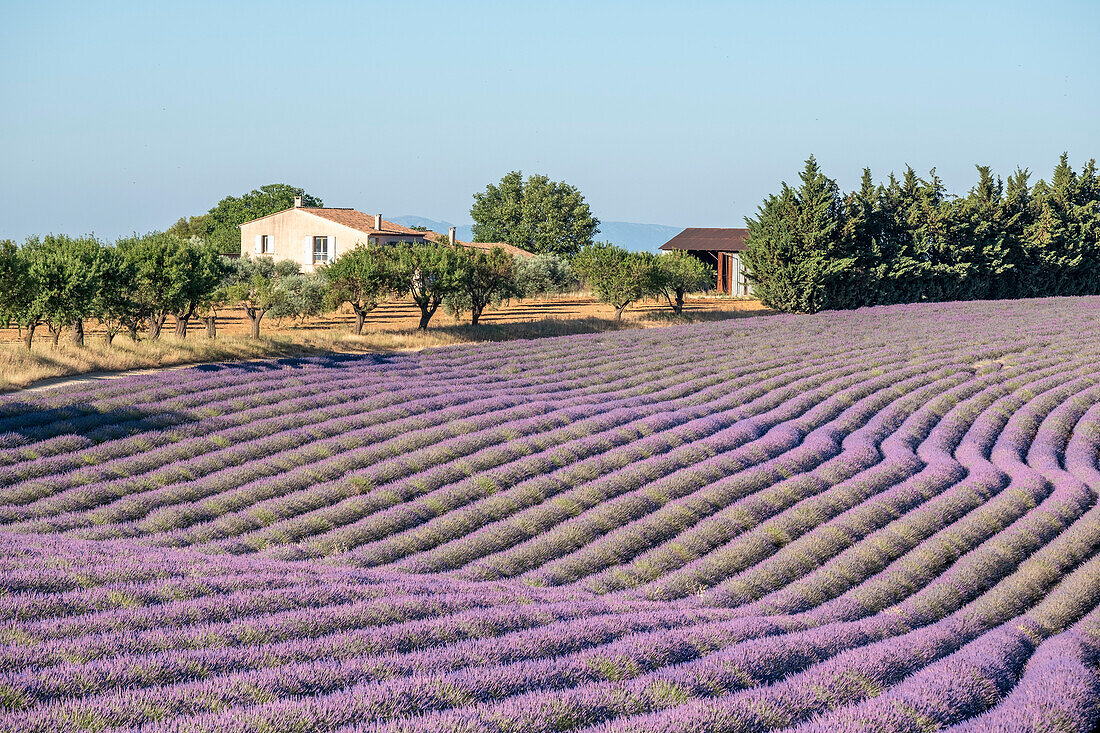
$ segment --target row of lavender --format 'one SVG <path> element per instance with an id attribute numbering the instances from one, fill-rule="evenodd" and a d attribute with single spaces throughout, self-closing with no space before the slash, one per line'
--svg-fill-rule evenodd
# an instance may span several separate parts
<path id="1" fill-rule="evenodd" d="M 590 727 L 620 730 L 921 729 L 951 725 L 1006 727 L 1042 719 L 1085 731 L 1096 722 L 1100 523 L 1095 504 L 1100 436 L 1100 301 L 1061 300 L 914 306 L 636 333 L 493 345 L 384 357 L 306 360 L 174 373 L 0 403 L 0 520 L 4 528 L 0 588 L 0 726 L 18 730 L 137 728 L 153 730 L 565 730 Z"/>

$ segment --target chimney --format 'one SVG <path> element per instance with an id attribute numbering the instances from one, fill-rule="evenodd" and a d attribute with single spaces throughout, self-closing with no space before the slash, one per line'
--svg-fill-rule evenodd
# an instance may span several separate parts
<path id="1" fill-rule="evenodd" d="M 452 226 L 449 230 L 448 237 L 450 245 L 454 246 L 456 243 L 456 228 Z"/>
<path id="2" fill-rule="evenodd" d="M 375 215 L 375 222 L 374 226 L 375 230 L 380 231 L 382 230 L 382 215 L 383 214 L 379 213 Z"/>
<path id="3" fill-rule="evenodd" d="M 294 199 L 294 208 L 300 208 L 302 205 L 302 197 L 300 196 L 295 196 Z"/>

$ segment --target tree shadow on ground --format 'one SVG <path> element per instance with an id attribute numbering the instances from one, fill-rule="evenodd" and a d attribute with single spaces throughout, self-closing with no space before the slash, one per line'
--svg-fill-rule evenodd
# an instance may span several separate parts
<path id="1" fill-rule="evenodd" d="M 25 397 L 0 400 L 0 450 L 17 448 L 64 435 L 74 435 L 96 444 L 149 432 L 165 430 L 203 419 L 204 415 L 199 412 L 121 405 L 117 396 L 111 398 L 112 407 L 95 405 L 95 384 L 107 386 L 116 381 L 118 374 L 100 377 L 83 377 L 81 381 L 53 390 L 44 390 Z M 163 382 L 164 386 L 186 387 L 187 373 L 250 373 L 261 374 L 297 369 L 339 367 L 355 364 L 381 364 L 391 360 L 387 355 L 326 353 L 322 355 L 236 362 L 205 364 L 163 372 L 137 375 L 137 379 Z"/>

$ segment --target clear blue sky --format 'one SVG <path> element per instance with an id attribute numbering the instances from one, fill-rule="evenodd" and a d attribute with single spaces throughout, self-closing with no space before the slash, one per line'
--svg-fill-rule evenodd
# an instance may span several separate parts
<path id="1" fill-rule="evenodd" d="M 910 164 L 921 173 L 935 165 L 950 189 L 961 193 L 973 184 L 975 162 L 1008 174 L 1018 163 L 1047 178 L 1061 151 L 1068 151 L 1075 167 L 1100 153 L 1100 2 L 776 3 L 678 2 L 296 3 L 19 3 L 3 0 L 0 10 L 0 239 L 50 231 L 108 236 L 167 227 L 181 215 L 202 213 L 223 197 L 276 181 L 300 185 L 332 205 L 466 222 L 472 194 L 516 168 L 580 186 L 599 218 L 687 226 L 738 226 L 783 179 L 793 180 L 810 152 L 844 188 L 854 187 L 865 164 L 879 177 Z"/>

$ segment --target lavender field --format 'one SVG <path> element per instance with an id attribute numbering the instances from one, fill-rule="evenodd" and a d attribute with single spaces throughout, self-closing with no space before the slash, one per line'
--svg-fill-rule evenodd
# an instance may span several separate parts
<path id="1" fill-rule="evenodd" d="M 764 731 L 1094 730 L 1100 699 L 1100 297 L 899 306 L 373 356 L 352 356 L 204 367 L 0 398 L 0 731 L 340 731 Z"/>

